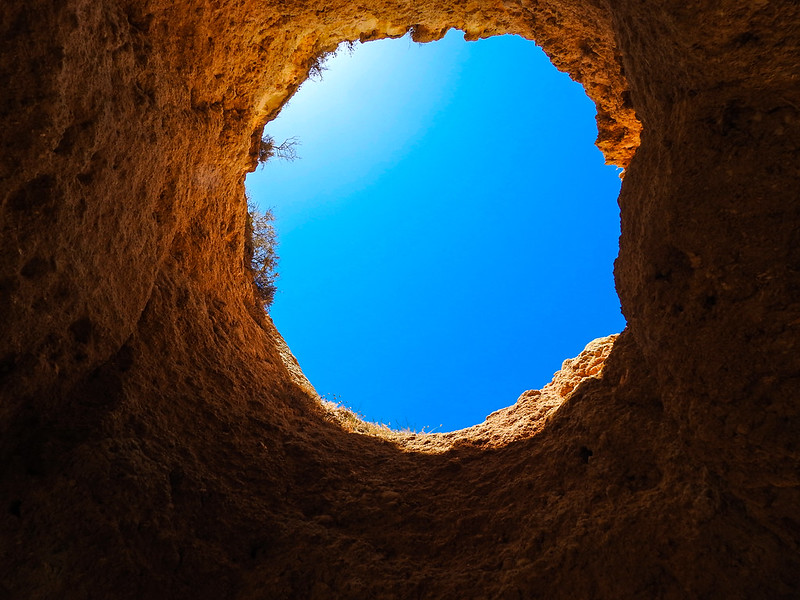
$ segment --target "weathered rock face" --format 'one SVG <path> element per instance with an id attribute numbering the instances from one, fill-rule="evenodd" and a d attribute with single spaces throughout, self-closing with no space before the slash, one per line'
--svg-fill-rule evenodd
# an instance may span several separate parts
<path id="1" fill-rule="evenodd" d="M 2 113 L 0 292 L 0 551 L 0 598 L 240 598 L 793 597 L 800 588 L 799 339 L 800 335 L 800 4 L 768 1 L 584 0 L 437 2 L 146 2 L 31 1 L 0 6 Z M 536 393 L 482 425 L 436 443 L 353 435 L 327 420 L 310 390 L 287 363 L 277 332 L 256 307 L 244 260 L 244 174 L 253 167 L 260 130 L 301 83 L 316 55 L 344 40 L 399 36 L 412 27 L 417 41 L 435 40 L 449 27 L 462 28 L 470 38 L 512 32 L 538 41 L 557 65 L 583 84 L 598 106 L 599 144 L 609 161 L 628 167 L 620 199 L 623 226 L 616 282 L 629 327 L 615 343 L 601 376 L 589 376 L 552 406 L 536 405 Z"/>

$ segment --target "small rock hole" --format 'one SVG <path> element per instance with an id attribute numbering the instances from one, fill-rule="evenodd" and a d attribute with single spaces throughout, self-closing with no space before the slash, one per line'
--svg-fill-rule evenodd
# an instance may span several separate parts
<path id="1" fill-rule="evenodd" d="M 41 175 L 30 181 L 10 196 L 9 203 L 10 208 L 15 211 L 33 211 L 55 203 L 54 194 L 54 190 L 56 186 L 56 180 L 54 176 L 48 174 Z"/>
<path id="2" fill-rule="evenodd" d="M 23 266 L 20 272 L 22 276 L 28 279 L 33 279 L 38 278 L 48 273 L 52 268 L 50 262 L 40 257 L 34 257 Z"/>
<path id="3" fill-rule="evenodd" d="M 81 318 L 72 323 L 69 329 L 75 340 L 77 342 L 81 344 L 86 344 L 91 340 L 93 326 L 91 320 L 88 318 Z"/>
<path id="4" fill-rule="evenodd" d="M 15 371 L 17 362 L 17 358 L 16 354 L 12 353 L 0 359 L 0 380 L 1 380 Z"/>

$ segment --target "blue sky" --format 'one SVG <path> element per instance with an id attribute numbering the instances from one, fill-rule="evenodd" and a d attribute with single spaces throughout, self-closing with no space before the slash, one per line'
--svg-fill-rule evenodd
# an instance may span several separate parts
<path id="1" fill-rule="evenodd" d="M 354 408 L 368 419 L 399 427 L 447 431 L 477 424 L 493 411 L 513 403 L 522 391 L 544 386 L 565 359 L 577 355 L 591 339 L 621 331 L 625 325 L 613 285 L 613 261 L 618 251 L 618 169 L 606 165 L 596 146 L 595 108 L 580 86 L 555 69 L 536 44 L 511 35 L 466 43 L 460 33 L 452 30 L 442 41 L 421 45 L 406 38 L 357 44 L 352 56 L 344 51 L 328 62 L 322 81 L 307 81 L 278 117 L 264 129 L 278 141 L 296 136 L 300 159 L 294 162 L 272 161 L 247 177 L 248 194 L 263 209 L 273 207 L 279 236 L 280 276 L 272 317 L 318 393 Z"/>

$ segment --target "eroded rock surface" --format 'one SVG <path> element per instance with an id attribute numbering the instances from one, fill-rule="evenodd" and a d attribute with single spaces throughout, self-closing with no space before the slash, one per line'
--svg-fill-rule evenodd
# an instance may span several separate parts
<path id="1" fill-rule="evenodd" d="M 800 315 L 800 79 L 800 5 L 789 1 L 582 0 L 431 2 L 114 1 L 12 2 L 0 6 L 1 82 L 0 398 L 0 598 L 578 598 L 795 597 L 800 586 L 799 339 Z M 445 451 L 347 432 L 329 420 L 255 301 L 244 258 L 244 175 L 253 168 L 261 130 L 303 81 L 316 56 L 342 41 L 412 34 L 417 41 L 438 40 L 452 26 L 470 37 L 516 33 L 540 43 L 556 65 L 581 82 L 598 107 L 599 145 L 609 161 L 627 168 L 620 201 L 623 228 L 616 284 L 629 327 L 614 343 L 600 376 L 588 369 L 577 387 L 563 379 L 449 441 Z"/>

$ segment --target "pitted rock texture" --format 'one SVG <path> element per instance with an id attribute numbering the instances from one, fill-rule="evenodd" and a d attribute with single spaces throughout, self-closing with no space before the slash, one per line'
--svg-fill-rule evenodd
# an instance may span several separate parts
<path id="1" fill-rule="evenodd" d="M 8 1 L 0 5 L 0 157 L 0 507 L 0 598 L 792 598 L 800 587 L 800 357 L 800 202 L 800 4 L 759 0 L 544 0 L 447 2 L 384 0 L 304 2 L 66 0 L 56 3 Z M 616 284 L 629 327 L 613 342 L 598 343 L 538 394 L 531 392 L 484 423 L 436 442 L 354 435 L 329 419 L 269 320 L 256 305 L 244 250 L 244 175 L 254 167 L 260 132 L 307 76 L 316 56 L 345 40 L 369 40 L 412 32 L 417 41 L 433 41 L 453 26 L 470 38 L 513 32 L 538 42 L 558 67 L 583 84 L 598 108 L 598 144 L 609 161 L 627 168 L 620 198 L 622 229 Z"/>

